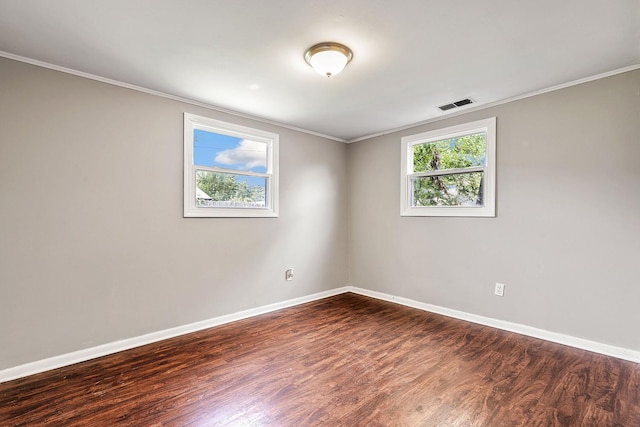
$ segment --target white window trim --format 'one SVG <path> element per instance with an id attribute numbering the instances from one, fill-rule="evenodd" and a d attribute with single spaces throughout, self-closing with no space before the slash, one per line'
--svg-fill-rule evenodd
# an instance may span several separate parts
<path id="1" fill-rule="evenodd" d="M 278 217 L 278 192 L 279 184 L 278 179 L 279 135 L 277 134 L 191 114 L 184 112 L 184 217 Z M 193 161 L 194 155 L 194 129 L 198 129 L 267 143 L 267 173 L 258 175 L 268 175 L 266 193 L 267 208 L 236 208 L 196 207 L 196 195 L 195 170 L 216 170 L 216 168 L 200 167 L 196 168 Z M 234 173 L 238 171 L 220 169 L 221 172 L 229 172 Z M 242 172 L 241 174 L 251 175 L 251 173 Z"/>
<path id="2" fill-rule="evenodd" d="M 401 140 L 401 216 L 438 216 L 495 217 L 496 159 L 496 117 L 486 119 L 404 137 Z M 480 171 L 484 172 L 483 197 L 484 207 L 469 206 L 423 206 L 417 207 L 411 206 L 411 185 L 410 181 L 413 174 L 413 165 L 412 150 L 414 145 L 422 144 L 485 131 L 487 136 L 486 155 L 486 166 L 463 168 L 467 172 Z M 451 170 L 447 174 L 455 171 Z"/>

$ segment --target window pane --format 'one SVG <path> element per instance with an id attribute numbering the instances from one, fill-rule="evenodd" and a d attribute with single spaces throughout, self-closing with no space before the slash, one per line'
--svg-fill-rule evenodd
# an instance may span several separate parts
<path id="1" fill-rule="evenodd" d="M 266 208 L 266 198 L 267 178 L 223 173 L 216 173 L 208 171 L 196 170 L 196 207 L 222 207 L 245 208 Z"/>
<path id="2" fill-rule="evenodd" d="M 422 172 L 470 167 L 475 166 L 484 166 L 486 161 L 486 133 L 482 132 L 418 145 L 413 145 L 413 168 L 414 172 Z"/>
<path id="3" fill-rule="evenodd" d="M 474 172 L 470 173 L 421 177 L 416 177 L 412 179 L 412 206 L 416 207 L 425 206 L 475 206 L 479 207 L 483 206 L 483 172 Z"/>
<path id="4" fill-rule="evenodd" d="M 199 166 L 221 167 L 222 168 L 238 170 L 244 170 L 262 173 L 267 173 L 267 143 L 255 141 L 207 131 L 199 129 L 194 129 L 194 165 Z"/>

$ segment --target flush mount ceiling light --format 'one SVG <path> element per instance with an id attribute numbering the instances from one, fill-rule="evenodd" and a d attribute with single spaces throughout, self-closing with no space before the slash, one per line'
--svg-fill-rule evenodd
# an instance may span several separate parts
<path id="1" fill-rule="evenodd" d="M 324 76 L 330 77 L 340 73 L 351 60 L 353 56 L 352 51 L 346 46 L 338 43 L 330 42 L 323 42 L 310 47 L 305 53 L 305 60 L 315 71 Z"/>

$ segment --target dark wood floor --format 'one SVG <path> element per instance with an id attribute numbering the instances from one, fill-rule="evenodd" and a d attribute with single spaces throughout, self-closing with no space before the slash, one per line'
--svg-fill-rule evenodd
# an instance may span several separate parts
<path id="1" fill-rule="evenodd" d="M 640 365 L 352 294 L 345 294 L 157 343 L 80 364 L 0 384 L 0 426 L 115 426 L 310 426 L 598 426 L 640 427 Z"/>

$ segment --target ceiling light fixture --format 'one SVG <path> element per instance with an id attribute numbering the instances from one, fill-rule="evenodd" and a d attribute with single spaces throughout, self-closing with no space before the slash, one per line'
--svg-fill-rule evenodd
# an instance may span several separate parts
<path id="1" fill-rule="evenodd" d="M 324 42 L 315 45 L 306 50 L 304 57 L 306 61 L 315 71 L 324 76 L 329 77 L 336 75 L 342 71 L 346 65 L 350 62 L 353 57 L 352 51 L 346 46 L 338 43 L 330 42 Z"/>

